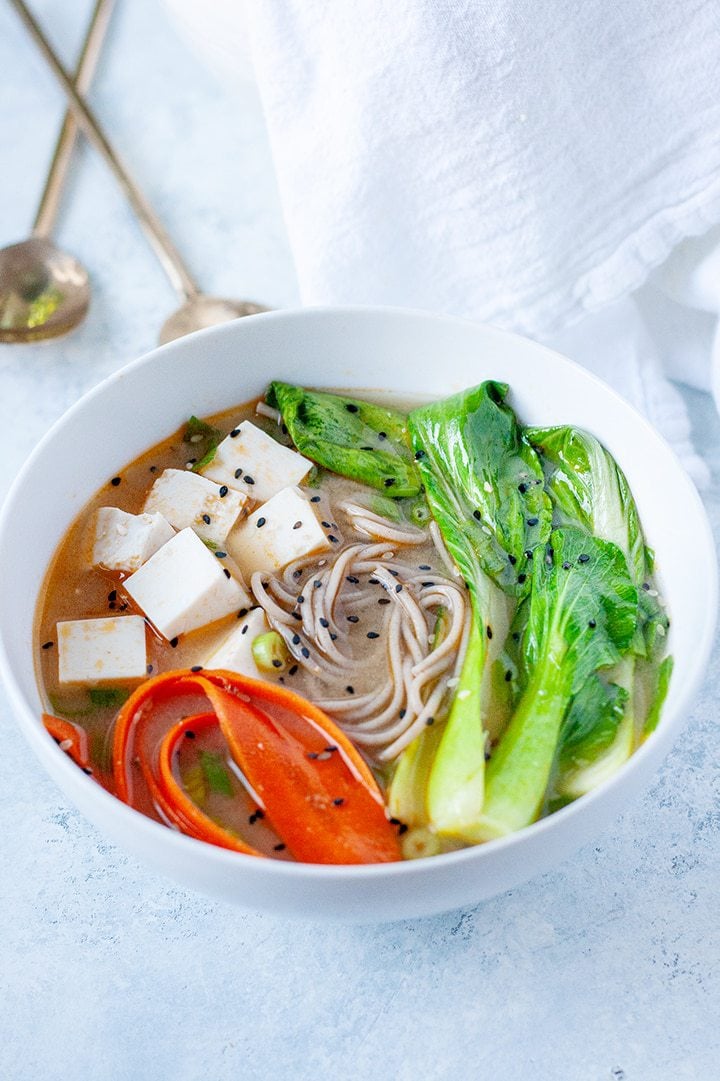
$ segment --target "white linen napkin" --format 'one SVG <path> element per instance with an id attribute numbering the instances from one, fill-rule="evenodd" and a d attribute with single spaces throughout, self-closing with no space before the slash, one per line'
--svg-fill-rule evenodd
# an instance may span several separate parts
<path id="1" fill-rule="evenodd" d="M 692 454 L 682 400 L 664 377 L 657 348 L 643 326 L 649 310 L 627 298 L 685 237 L 702 234 L 720 218 L 720 6 L 708 0 L 458 0 L 246 0 L 244 16 L 236 7 L 237 47 L 246 31 L 267 119 L 286 220 L 304 303 L 396 304 L 458 314 L 504 326 L 557 346 L 606 378 L 666 433 L 697 480 L 705 480 L 704 465 Z M 219 0 L 226 38 L 233 4 Z"/>

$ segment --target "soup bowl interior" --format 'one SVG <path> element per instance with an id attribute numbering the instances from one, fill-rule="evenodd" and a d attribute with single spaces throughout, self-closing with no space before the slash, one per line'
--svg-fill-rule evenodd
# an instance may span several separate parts
<path id="1" fill-rule="evenodd" d="M 366 920 L 419 916 L 487 898 L 539 873 L 603 830 L 633 794 L 641 789 L 678 733 L 702 677 L 714 634 L 717 586 L 714 547 L 702 503 L 670 449 L 644 419 L 605 385 L 567 360 L 537 344 L 483 325 L 419 313 L 376 309 L 312 309 L 255 316 L 178 340 L 123 368 L 81 400 L 51 430 L 32 454 L 8 497 L 0 521 L 0 657 L 5 683 L 22 730 L 45 767 L 68 796 L 92 821 L 124 847 L 186 885 L 250 908 L 303 917 Z M 656 554 L 658 575 L 672 621 L 669 643 L 676 665 L 659 729 L 605 785 L 551 816 L 510 837 L 431 859 L 363 867 L 302 865 L 248 857 L 187 838 L 131 810 L 84 775 L 51 740 L 40 722 L 41 702 L 34 665 L 33 621 L 38 593 L 56 546 L 92 494 L 127 463 L 178 428 L 191 412 L 202 417 L 259 395 L 273 378 L 320 387 L 389 392 L 398 397 L 443 397 L 491 377 L 511 384 L 510 401 L 524 423 L 543 425 L 568 423 L 588 429 L 609 448 L 628 476 L 647 536 Z"/>

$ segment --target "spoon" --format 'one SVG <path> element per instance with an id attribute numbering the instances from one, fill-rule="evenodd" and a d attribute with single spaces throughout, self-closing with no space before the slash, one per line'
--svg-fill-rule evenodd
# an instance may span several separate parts
<path id="1" fill-rule="evenodd" d="M 162 326 L 159 341 L 163 344 L 195 330 L 267 310 L 258 304 L 246 301 L 213 297 L 203 293 L 190 272 L 160 220 L 144 195 L 132 179 L 113 148 L 97 119 L 77 89 L 23 0 L 9 0 L 44 57 L 64 91 L 76 122 L 88 139 L 105 160 L 131 205 L 143 230 L 171 283 L 183 300 L 179 309 L 170 316 Z"/>
<path id="2" fill-rule="evenodd" d="M 90 300 L 90 291 L 87 271 L 77 259 L 57 247 L 49 238 L 57 217 L 62 192 L 77 135 L 77 126 L 69 110 L 64 118 L 30 236 L 27 240 L 0 249 L 0 341 L 16 343 L 55 337 L 71 331 L 85 318 Z M 112 11 L 114 0 L 97 0 L 80 54 L 75 79 L 75 86 L 84 93 L 89 87 Z"/>

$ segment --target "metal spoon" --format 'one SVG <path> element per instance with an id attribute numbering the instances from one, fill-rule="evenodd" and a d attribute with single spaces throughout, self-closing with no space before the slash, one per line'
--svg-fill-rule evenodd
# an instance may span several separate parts
<path id="1" fill-rule="evenodd" d="M 62 192 L 77 135 L 77 125 L 69 110 L 64 118 L 29 240 L 0 249 L 0 342 L 22 342 L 59 336 L 72 330 L 85 318 L 90 300 L 90 291 L 87 271 L 77 259 L 57 247 L 49 238 L 57 217 Z M 82 48 L 75 76 L 75 86 L 84 93 L 89 87 L 112 11 L 115 0 L 97 0 Z"/>
<path id="2" fill-rule="evenodd" d="M 124 192 L 172 285 L 184 300 L 180 308 L 168 318 L 161 329 L 159 340 L 162 344 L 198 329 L 267 310 L 256 303 L 208 296 L 201 291 L 158 217 L 119 159 L 97 119 L 75 86 L 37 23 L 22 0 L 9 0 L 42 53 L 64 91 L 76 122 L 88 139 L 103 157 Z"/>

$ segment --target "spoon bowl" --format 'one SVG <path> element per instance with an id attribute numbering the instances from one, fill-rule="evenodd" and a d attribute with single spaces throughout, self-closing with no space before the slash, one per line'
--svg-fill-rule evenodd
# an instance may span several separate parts
<path id="1" fill-rule="evenodd" d="M 198 293 L 189 298 L 166 320 L 161 329 L 159 337 L 159 345 L 164 344 L 198 330 L 230 321 L 243 316 L 252 315 L 267 311 L 267 308 L 253 302 L 214 297 Z"/>
<path id="2" fill-rule="evenodd" d="M 0 249 L 0 342 L 13 343 L 56 337 L 70 332 L 85 318 L 90 300 L 90 289 L 87 271 L 73 256 L 63 251 L 48 239 L 37 237 Z"/>

